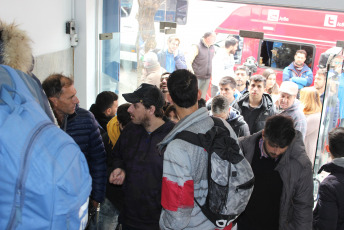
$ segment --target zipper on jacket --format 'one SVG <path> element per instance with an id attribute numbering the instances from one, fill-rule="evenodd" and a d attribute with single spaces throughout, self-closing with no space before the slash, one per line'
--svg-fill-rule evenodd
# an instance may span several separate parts
<path id="1" fill-rule="evenodd" d="M 16 224 L 17 223 L 21 221 L 21 214 L 22 208 L 24 201 L 24 196 L 25 192 L 23 191 L 23 187 L 26 181 L 27 175 L 27 168 L 29 163 L 28 160 L 30 157 L 32 152 L 31 151 L 32 146 L 38 136 L 42 131 L 44 129 L 49 126 L 54 126 L 54 124 L 50 122 L 44 122 L 44 123 L 38 126 L 38 127 L 30 138 L 27 147 L 23 156 L 21 157 L 23 161 L 22 170 L 21 170 L 19 178 L 17 180 L 15 191 L 16 191 L 15 196 L 15 204 L 12 208 L 8 226 L 7 225 L 7 229 L 14 229 Z"/>

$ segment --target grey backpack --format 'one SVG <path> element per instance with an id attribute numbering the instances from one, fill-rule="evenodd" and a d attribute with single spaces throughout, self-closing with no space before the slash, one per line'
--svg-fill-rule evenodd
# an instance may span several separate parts
<path id="1" fill-rule="evenodd" d="M 214 127 L 204 134 L 197 134 L 187 131 L 183 131 L 177 134 L 175 139 L 181 139 L 190 143 L 204 148 L 208 154 L 207 176 L 208 184 L 208 192 L 205 204 L 201 206 L 195 198 L 194 200 L 201 209 L 204 214 L 216 227 L 223 228 L 229 225 L 244 211 L 253 190 L 254 180 L 254 176 L 250 165 L 241 152 L 237 141 L 230 136 L 230 132 L 223 123 L 221 119 L 212 117 L 214 121 Z"/>

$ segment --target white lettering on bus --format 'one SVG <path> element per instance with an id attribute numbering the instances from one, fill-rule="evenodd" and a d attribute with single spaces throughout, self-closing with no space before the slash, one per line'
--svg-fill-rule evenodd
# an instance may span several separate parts
<path id="1" fill-rule="evenodd" d="M 281 17 L 280 16 L 279 21 L 283 21 L 288 22 L 289 20 L 289 18 L 285 17 Z"/>

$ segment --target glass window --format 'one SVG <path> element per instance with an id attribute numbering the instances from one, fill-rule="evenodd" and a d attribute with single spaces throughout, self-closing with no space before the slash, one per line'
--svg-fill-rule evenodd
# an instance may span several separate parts
<path id="1" fill-rule="evenodd" d="M 306 44 L 290 43 L 283 41 L 262 40 L 260 47 L 260 53 L 259 66 L 263 66 L 281 69 L 283 69 L 289 65 L 290 63 L 294 61 L 294 56 L 297 50 L 304 49 L 307 53 L 307 58 L 305 62 L 312 70 L 315 50 L 315 48 L 313 45 Z"/>

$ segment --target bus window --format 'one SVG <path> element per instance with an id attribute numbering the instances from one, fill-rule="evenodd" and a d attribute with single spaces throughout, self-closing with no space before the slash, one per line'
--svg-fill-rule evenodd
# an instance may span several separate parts
<path id="1" fill-rule="evenodd" d="M 238 44 L 238 48 L 235 54 L 234 55 L 235 64 L 241 64 L 242 58 L 242 53 L 244 41 L 244 38 L 243 38 L 238 35 L 230 35 L 222 33 L 218 33 L 217 36 L 217 40 L 215 44 L 216 47 L 218 48 L 222 47 L 223 48 L 225 44 L 225 40 L 231 38 L 229 37 L 233 37 L 235 38 L 239 41 Z"/>
<path id="2" fill-rule="evenodd" d="M 187 0 L 166 0 L 161 4 L 154 17 L 154 21 L 157 22 L 163 21 L 168 22 L 175 22 L 180 25 L 185 25 L 187 20 L 187 8 L 188 4 Z"/>
<path id="3" fill-rule="evenodd" d="M 307 52 L 307 58 L 305 62 L 312 70 L 313 66 L 313 63 L 315 51 L 315 46 L 311 45 L 292 43 L 288 43 L 283 41 L 262 40 L 260 47 L 260 61 L 259 63 L 260 67 L 265 66 L 274 68 L 283 69 L 293 62 L 296 51 L 302 49 Z"/>

